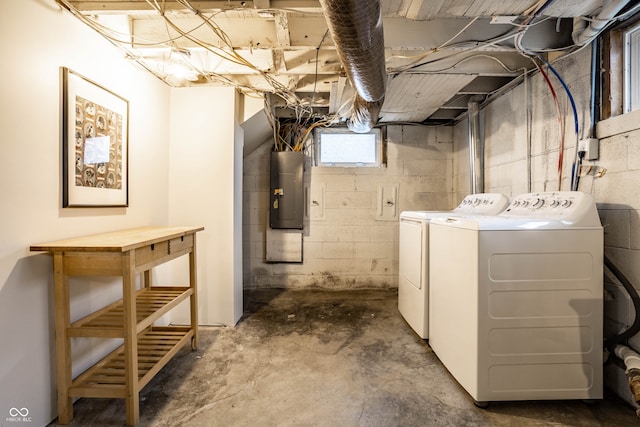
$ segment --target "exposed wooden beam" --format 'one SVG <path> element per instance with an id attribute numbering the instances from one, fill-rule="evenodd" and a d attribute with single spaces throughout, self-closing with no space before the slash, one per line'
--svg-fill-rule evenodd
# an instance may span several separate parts
<path id="1" fill-rule="evenodd" d="M 258 9 L 291 9 L 309 12 L 315 11 L 320 12 L 321 8 L 318 0 L 257 0 L 253 1 L 235 0 L 204 0 L 202 1 L 190 1 L 192 7 L 202 12 L 239 9 L 253 9 L 254 7 Z M 154 11 L 151 5 L 145 0 L 55 0 L 66 8 L 65 3 L 69 4 L 78 10 L 83 13 L 130 13 L 135 12 L 146 13 Z M 188 10 L 184 5 L 174 0 L 158 1 L 158 4 L 167 11 L 173 11 Z"/>
<path id="2" fill-rule="evenodd" d="M 278 46 L 285 48 L 291 45 L 289 29 L 288 22 L 288 13 L 284 12 L 276 12 L 274 18 L 275 16 L 275 24 L 277 40 Z"/>
<path id="3" fill-rule="evenodd" d="M 602 87 L 600 120 L 603 120 L 623 114 L 624 108 L 624 33 L 620 30 L 612 30 L 604 35 L 602 41 L 602 61 L 597 78 L 601 81 Z"/>
<path id="4" fill-rule="evenodd" d="M 273 62 L 276 74 L 277 73 L 283 73 L 287 71 L 286 62 L 284 59 L 284 55 L 282 50 L 280 49 L 273 49 L 272 54 Z"/>

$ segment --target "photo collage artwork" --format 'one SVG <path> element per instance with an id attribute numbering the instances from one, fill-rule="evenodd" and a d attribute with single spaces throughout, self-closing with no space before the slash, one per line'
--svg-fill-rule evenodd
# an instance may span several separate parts
<path id="1" fill-rule="evenodd" d="M 75 186 L 116 189 L 122 189 L 123 182 L 122 175 L 122 156 L 123 144 L 122 127 L 123 119 L 121 115 L 82 97 L 76 95 L 75 100 Z"/>

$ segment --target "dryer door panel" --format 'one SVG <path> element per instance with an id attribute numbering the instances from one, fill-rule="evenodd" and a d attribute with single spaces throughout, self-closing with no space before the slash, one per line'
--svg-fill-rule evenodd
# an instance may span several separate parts
<path id="1" fill-rule="evenodd" d="M 399 249 L 399 273 L 412 285 L 418 289 L 422 288 L 423 284 L 421 279 L 423 266 L 422 264 L 423 240 L 423 225 L 421 221 L 401 220 L 400 223 Z"/>

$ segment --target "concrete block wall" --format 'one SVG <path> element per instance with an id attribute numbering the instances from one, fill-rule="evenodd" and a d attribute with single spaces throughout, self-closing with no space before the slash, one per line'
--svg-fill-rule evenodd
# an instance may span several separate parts
<path id="1" fill-rule="evenodd" d="M 559 179 L 558 164 L 560 154 L 561 134 L 555 103 L 548 87 L 540 74 L 529 76 L 527 80 L 486 107 L 482 112 L 485 143 L 485 191 L 514 195 L 534 191 L 546 191 L 569 190 L 577 140 L 588 137 L 591 126 L 590 119 L 590 51 L 586 49 L 581 52 L 552 64 L 572 91 L 578 112 L 579 132 L 576 138 L 573 114 L 569 100 L 561 85 L 551 71 L 547 72 L 557 94 L 564 124 L 564 145 L 561 183 Z M 461 197 L 469 191 L 468 174 L 468 121 L 464 120 L 454 127 L 455 172 L 456 194 Z M 529 179 L 529 162 L 531 174 Z"/>
<path id="2" fill-rule="evenodd" d="M 597 128 L 600 141 L 600 160 L 591 163 L 597 168 L 596 172 L 606 170 L 602 176 L 590 175 L 582 179 L 582 187 L 591 192 L 598 202 L 600 217 L 605 230 L 605 253 L 632 283 L 636 289 L 640 290 L 640 110 L 632 113 L 621 116 L 599 123 Z M 625 330 L 632 324 L 635 316 L 632 302 L 621 284 L 606 270 L 605 279 L 605 333 L 612 334 Z M 640 334 L 630 339 L 630 344 L 636 351 L 640 351 Z"/>
<path id="3" fill-rule="evenodd" d="M 548 88 L 540 74 L 536 75 L 484 108 L 485 123 L 485 191 L 500 192 L 511 197 L 529 191 L 558 191 L 559 128 L 554 104 Z M 585 166 L 593 166 L 592 173 L 581 177 L 579 189 L 592 195 L 596 202 L 604 230 L 605 254 L 615 263 L 634 285 L 640 291 L 640 110 L 604 121 L 597 124 L 597 135 L 600 140 L 600 156 L 598 160 L 584 162 Z M 590 71 L 591 51 L 586 49 L 576 55 L 557 61 L 554 65 L 573 93 L 578 110 L 579 124 L 579 138 L 588 137 L 590 126 Z M 635 314 L 629 297 L 617 280 L 605 268 L 605 337 L 627 328 L 633 321 Z M 575 154 L 576 140 L 572 115 L 567 97 L 555 77 L 550 75 L 559 99 L 565 122 L 565 146 L 561 190 L 570 190 L 570 173 Z M 468 125 L 466 121 L 458 124 L 454 130 L 454 182 L 456 195 L 461 195 L 468 191 Z M 621 369 L 612 364 L 605 367 L 605 384 L 631 403 L 628 384 Z M 531 135 L 531 181 L 529 182 L 527 168 L 527 135 Z M 629 343 L 636 351 L 640 351 L 640 336 L 636 336 Z M 527 103 L 530 107 L 529 128 L 527 124 Z M 597 173 L 605 170 L 604 176 L 598 177 Z"/>
<path id="4" fill-rule="evenodd" d="M 304 224 L 303 245 L 303 263 L 266 263 L 265 258 L 265 242 L 269 201 L 269 160 L 273 141 L 267 141 L 244 159 L 244 288 L 311 288 L 340 289 L 389 288 L 397 286 L 398 264 L 398 219 L 376 220 L 380 186 L 398 185 L 397 213 L 406 210 L 447 210 L 453 208 L 453 129 L 449 127 L 403 126 L 388 126 L 386 146 L 387 165 L 381 168 L 338 168 L 313 166 L 310 156 L 305 157 L 304 183 L 313 189 L 324 187 L 324 219 L 307 219 Z"/>

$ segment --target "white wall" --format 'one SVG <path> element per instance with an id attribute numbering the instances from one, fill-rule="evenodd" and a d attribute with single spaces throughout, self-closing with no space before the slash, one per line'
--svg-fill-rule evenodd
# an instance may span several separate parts
<path id="1" fill-rule="evenodd" d="M 163 83 L 124 59 L 122 53 L 50 1 L 29 0 L 16 2 L 0 1 L 0 55 L 3 59 L 0 104 L 0 127 L 2 134 L 0 141 L 0 352 L 0 425 L 8 416 L 11 407 L 28 408 L 32 426 L 44 426 L 55 417 L 55 360 L 53 327 L 52 260 L 49 255 L 29 253 L 28 247 L 32 244 L 79 235 L 149 224 L 166 224 L 168 220 L 168 112 L 169 90 Z M 66 66 L 90 78 L 130 101 L 129 155 L 129 186 L 130 208 L 61 209 L 60 66 Z M 73 318 L 118 297 L 121 282 L 109 279 L 71 280 Z M 75 339 L 72 344 L 76 357 L 74 369 L 76 373 L 101 354 L 96 341 Z"/>
<path id="2" fill-rule="evenodd" d="M 312 218 L 304 223 L 303 264 L 266 263 L 265 256 L 266 213 L 269 207 L 269 179 L 270 155 L 274 140 L 268 141 L 246 157 L 244 165 L 244 246 L 244 277 L 245 287 L 323 288 L 339 289 L 390 288 L 397 286 L 398 268 L 398 219 L 381 221 L 376 219 L 379 186 L 399 185 L 398 213 L 404 210 L 446 210 L 452 208 L 452 127 L 403 126 L 387 126 L 387 166 L 382 168 L 350 168 L 312 167 L 310 157 L 305 158 L 304 183 L 314 190 L 325 186 L 325 218 L 319 219 Z"/>
<path id="3" fill-rule="evenodd" d="M 238 111 L 238 96 L 234 88 L 220 87 L 202 87 L 198 88 L 176 88 L 171 90 L 170 149 L 170 223 L 175 224 L 205 226 L 204 230 L 197 234 L 198 254 L 199 323 L 208 325 L 217 324 L 235 325 L 242 313 L 242 238 L 241 234 L 242 208 L 241 190 L 242 186 L 242 130 L 237 123 Z M 185 303 L 171 320 L 182 323 L 189 321 Z M 172 269 L 175 283 L 186 282 L 185 268 Z M 187 260 L 176 260 L 183 263 Z"/>
<path id="4" fill-rule="evenodd" d="M 530 79 L 527 89 L 523 83 L 485 108 L 485 191 L 501 192 L 509 196 L 525 193 L 528 189 L 527 156 L 527 102 L 531 107 L 531 192 L 558 190 L 559 131 L 553 100 L 541 75 L 537 74 Z M 590 194 L 595 198 L 604 229 L 605 253 L 640 291 L 640 202 L 640 112 L 635 112 L 597 123 L 601 157 L 595 161 L 586 161 L 584 165 L 607 169 L 601 178 L 591 175 L 581 177 L 579 190 Z M 590 50 L 586 49 L 576 55 L 557 61 L 554 65 L 573 93 L 578 110 L 580 137 L 587 137 L 590 124 L 589 104 L 590 98 Z M 605 337 L 629 327 L 635 316 L 628 296 L 622 287 L 610 274 L 605 273 Z M 457 125 L 454 131 L 455 183 L 457 195 L 468 192 L 468 148 L 467 121 Z M 566 117 L 566 141 L 561 190 L 570 190 L 570 172 L 575 153 L 576 139 L 574 135 L 573 118 L 566 95 L 554 76 L 550 76 L 561 103 L 563 113 Z M 605 384 L 630 401 L 627 381 L 623 371 L 612 364 L 607 364 L 605 372 Z M 631 338 L 631 346 L 640 351 L 640 337 Z"/>

